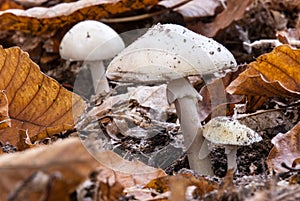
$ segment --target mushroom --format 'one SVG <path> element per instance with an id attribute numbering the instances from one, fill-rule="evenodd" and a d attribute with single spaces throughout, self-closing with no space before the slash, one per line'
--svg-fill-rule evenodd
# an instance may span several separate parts
<path id="1" fill-rule="evenodd" d="M 163 82 L 168 82 L 167 89 L 167 95 L 169 103 L 175 102 L 175 105 L 184 137 L 184 141 L 191 168 L 200 173 L 212 175 L 213 173 L 211 168 L 210 159 L 208 157 L 199 162 L 198 154 L 204 140 L 201 131 L 202 126 L 197 111 L 197 102 L 202 98 L 189 82 L 187 77 L 191 75 L 202 75 L 211 74 L 227 68 L 231 68 L 236 66 L 236 61 L 230 52 L 223 46 L 212 39 L 206 37 L 198 34 L 182 26 L 173 24 L 158 24 L 149 29 L 146 33 L 127 47 L 117 56 L 110 62 L 106 73 L 108 78 L 122 82 L 148 83 Z"/>
<path id="2" fill-rule="evenodd" d="M 225 149 L 225 153 L 227 156 L 227 164 L 228 169 L 232 169 L 236 170 L 237 166 L 236 160 L 237 156 L 236 157 L 238 146 L 247 146 L 255 142 L 258 142 L 262 140 L 262 137 L 256 132 L 245 125 L 242 124 L 236 119 L 224 116 L 220 116 L 212 119 L 203 127 L 203 135 L 206 139 L 208 146 L 208 150 L 204 145 L 201 149 L 199 156 L 200 159 L 207 156 L 214 145 L 223 146 Z"/>
<path id="3" fill-rule="evenodd" d="M 105 75 L 105 68 L 102 60 L 111 59 L 125 47 L 124 43 L 120 36 L 110 27 L 100 22 L 91 20 L 87 20 L 78 23 L 69 30 L 64 36 L 61 42 L 59 49 L 60 54 L 63 59 L 74 61 L 84 61 L 84 65 L 86 65 L 90 70 L 92 76 L 93 84 L 94 89 L 96 94 L 100 94 L 104 92 L 109 92 L 109 87 L 108 82 Z"/>

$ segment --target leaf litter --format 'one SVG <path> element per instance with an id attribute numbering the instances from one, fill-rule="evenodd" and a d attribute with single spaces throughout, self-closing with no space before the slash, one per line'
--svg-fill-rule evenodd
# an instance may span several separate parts
<path id="1" fill-rule="evenodd" d="M 297 81 L 292 85 L 289 79 L 281 80 L 275 79 L 279 84 L 272 87 L 281 90 L 275 93 L 276 97 L 270 96 L 266 97 L 264 91 L 260 92 L 256 86 L 256 92 L 249 97 L 248 91 L 242 93 L 242 98 L 233 99 L 228 93 L 230 104 L 220 107 L 226 107 L 226 113 L 239 119 L 260 133 L 264 140 L 261 144 L 239 149 L 238 154 L 238 170 L 234 175 L 231 171 L 226 172 L 226 162 L 223 150 L 217 148 L 212 154 L 212 160 L 216 174 L 225 178 L 205 178 L 205 182 L 215 179 L 219 185 L 216 190 L 201 196 L 195 194 L 197 187 L 187 187 L 189 182 L 178 174 L 170 179 L 170 189 L 164 193 L 154 192 L 146 188 L 141 188 L 149 181 L 165 174 L 162 170 L 153 168 L 154 176 L 146 173 L 136 176 L 135 171 L 147 169 L 142 164 L 140 170 L 134 162 L 125 162 L 118 156 L 112 156 L 112 153 L 103 153 L 103 161 L 112 161 L 106 170 L 90 167 L 79 180 L 83 182 L 78 188 L 79 181 L 75 185 L 66 184 L 60 173 L 73 170 L 68 164 L 56 172 L 37 167 L 36 171 L 32 172 L 28 171 L 20 178 L 20 184 L 10 189 L 14 191 L 9 195 L 11 199 L 24 198 L 29 200 L 41 198 L 69 200 L 70 195 L 62 193 L 62 186 L 72 190 L 68 191 L 78 200 L 89 198 L 96 200 L 115 200 L 121 197 L 128 200 L 136 198 L 143 200 L 173 200 L 177 198 L 192 200 L 254 200 L 279 200 L 284 198 L 290 200 L 296 200 L 300 198 L 299 181 L 299 159 L 297 145 L 298 138 L 296 134 L 291 135 L 293 140 L 288 140 L 291 133 L 295 133 L 293 127 L 299 120 L 297 94 Z M 116 95 L 104 97 L 100 105 L 85 115 L 85 119 L 77 125 L 78 130 L 83 129 L 89 134 L 79 132 L 74 135 L 84 135 L 86 139 L 97 152 L 103 148 L 103 144 L 115 146 L 124 139 L 128 140 L 122 148 L 124 152 L 134 148 L 139 151 L 149 145 L 151 141 L 141 142 L 140 138 L 151 135 L 162 137 L 159 141 L 154 141 L 151 147 L 158 147 L 161 142 L 169 143 L 170 138 L 174 143 L 180 141 L 180 128 L 173 107 L 162 101 L 165 94 L 157 88 L 151 92 L 147 91 L 149 87 L 139 87 L 140 91 L 146 90 L 139 95 L 137 88 L 133 88 L 128 94 Z M 213 36 L 230 49 L 240 63 L 248 62 L 250 64 L 256 58 L 264 53 L 272 52 L 273 46 L 246 47 L 244 42 L 251 43 L 264 38 L 271 39 L 277 39 L 281 42 L 292 45 L 292 40 L 299 40 L 297 33 L 297 17 L 291 12 L 285 11 L 299 11 L 298 3 L 286 0 L 262 1 L 248 2 L 233 5 L 233 1 L 224 1 L 225 4 L 209 8 L 209 17 L 201 14 L 200 6 L 196 11 L 197 18 L 192 8 L 185 8 L 187 13 L 193 13 L 193 15 L 184 14 L 186 26 L 206 35 Z M 59 59 L 57 55 L 57 49 L 61 36 L 54 36 L 49 42 L 46 51 L 43 45 L 43 36 L 37 37 L 38 45 L 30 47 L 30 57 L 35 57 L 38 62 L 42 61 L 43 66 L 50 69 L 50 63 Z M 40 145 L 33 144 L 28 138 L 26 131 L 15 132 L 16 140 L 19 136 L 19 149 L 28 149 L 24 154 L 18 153 L 20 165 L 17 165 L 16 172 L 23 172 L 22 166 L 31 162 L 25 161 L 28 152 L 37 149 Z M 38 155 L 51 166 L 56 160 L 48 158 L 50 152 L 61 151 L 58 155 L 65 153 L 68 157 L 74 155 L 73 150 L 68 152 L 70 145 L 64 140 L 66 144 L 60 148 L 51 149 L 49 144 L 49 150 Z M 269 84 L 270 78 L 256 69 L 246 69 L 247 75 L 255 75 L 261 85 Z M 1 147 L 4 152 L 14 152 L 16 150 L 9 143 L 1 142 Z M 209 120 L 211 113 L 218 114 L 218 108 L 209 108 L 203 115 L 203 119 Z M 11 31 L 20 30 L 15 39 L 19 36 L 30 39 L 31 35 L 24 34 L 22 28 L 17 26 L 16 29 L 11 27 Z M 0 45 L 11 46 L 16 42 L 6 38 L 9 34 L 0 35 L 7 43 Z M 169 173 L 175 172 L 184 167 L 188 167 L 186 163 L 175 165 Z M 46 26 L 40 33 L 53 35 L 52 29 Z M 276 36 L 278 29 L 283 30 L 290 35 L 282 37 Z M 8 107 L 8 116 L 5 112 L 5 100 L 4 105 L 4 119 L 14 118 Z M 274 162 L 266 164 L 268 153 L 276 149 L 276 153 L 269 156 Z M 154 156 L 150 155 L 144 162 L 155 166 L 162 163 L 150 163 Z M 123 166 L 121 174 L 112 169 Z M 109 135 L 99 140 L 99 133 Z M 121 31 L 122 23 L 114 26 Z M 144 22 L 139 25 L 151 25 L 151 22 Z M 3 153 L 0 158 L 6 159 L 7 154 Z M 283 63 L 294 62 L 285 58 Z M 210 101 L 206 94 L 206 106 Z M 35 192 L 28 186 L 41 186 L 34 188 Z M 50 196 L 49 192 L 60 192 Z M 75 68 L 81 64 L 72 63 Z M 273 170 L 276 177 L 270 177 Z M 236 8 L 241 8 L 239 12 L 234 12 Z M 292 152 L 295 157 L 287 157 Z M 46 140 L 45 136 L 38 140 Z M 96 19 L 91 12 L 91 18 Z M 196 172 L 190 171 L 196 177 Z M 90 183 L 86 184 L 88 176 Z M 192 192 L 187 195 L 182 192 Z M 286 38 L 290 42 L 283 42 Z M 137 94 L 132 95 L 132 90 Z M 149 3 L 145 1 L 143 6 Z M 294 52 L 293 49 L 286 52 Z M 49 189 L 49 185 L 55 186 Z M 279 141 L 274 140 L 281 137 Z M 137 144 L 141 145 L 136 149 Z M 275 172 L 280 169 L 280 173 Z"/>

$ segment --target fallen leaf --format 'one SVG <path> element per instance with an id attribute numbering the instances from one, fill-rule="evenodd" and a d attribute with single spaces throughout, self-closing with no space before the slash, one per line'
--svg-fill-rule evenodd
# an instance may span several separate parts
<path id="1" fill-rule="evenodd" d="M 2 0 L 0 3 L 0 11 L 6 10 L 9 9 L 23 9 L 23 7 L 15 2 L 10 0 Z"/>
<path id="2" fill-rule="evenodd" d="M 235 200 L 239 200 L 238 192 L 237 191 L 233 181 L 234 181 L 234 171 L 235 170 L 231 169 L 227 171 L 226 175 L 223 179 L 223 181 L 220 187 L 217 192 L 216 200 L 225 200 L 230 199 Z"/>
<path id="3" fill-rule="evenodd" d="M 287 112 L 286 110 L 274 109 L 270 109 L 266 110 L 259 110 L 253 113 L 243 114 L 238 115 L 237 119 L 243 124 L 244 124 L 253 130 L 257 131 L 255 132 L 265 131 L 269 129 L 273 130 L 279 127 L 287 131 L 293 128 L 296 122 L 297 124 L 297 119 L 293 119 L 289 118 L 286 114 Z M 295 111 L 290 111 L 292 116 L 297 114 L 298 110 L 299 109 L 295 109 Z"/>
<path id="4" fill-rule="evenodd" d="M 142 1 L 136 0 L 86 0 L 84 1 L 78 1 L 71 3 L 63 3 L 49 8 L 37 7 L 25 10 L 11 9 L 0 12 L 0 30 L 17 30 L 32 34 L 33 35 L 51 34 L 55 33 L 58 29 L 66 26 L 71 25 L 83 20 L 99 20 L 105 17 L 110 17 L 130 11 L 135 10 L 146 8 L 148 6 L 157 4 L 158 0 L 146 0 Z"/>
<path id="5" fill-rule="evenodd" d="M 200 22 L 193 24 L 188 24 L 188 28 L 196 32 L 204 35 L 208 37 L 212 37 L 216 35 L 218 31 L 227 27 L 233 22 L 238 20 L 242 18 L 246 9 L 252 2 L 252 0 L 238 0 L 240 1 L 232 0 L 227 0 L 227 8 L 216 17 L 213 22 L 209 23 L 205 23 Z"/>
<path id="6" fill-rule="evenodd" d="M 13 1 L 17 2 L 22 5 L 27 7 L 30 6 L 39 6 L 44 3 L 50 0 L 15 0 Z"/>
<path id="7" fill-rule="evenodd" d="M 5 154 L 0 157 L 0 173 L 1 177 L 0 184 L 0 200 L 7 200 L 9 196 L 14 196 L 18 200 L 25 200 L 23 201 L 32 200 L 25 197 L 19 197 L 25 194 L 20 193 L 25 189 L 27 189 L 26 195 L 29 196 L 36 191 L 43 192 L 42 195 L 46 200 L 53 201 L 60 200 L 62 201 L 69 200 L 69 195 L 83 180 L 87 178 L 88 174 L 96 168 L 99 164 L 82 145 L 81 141 L 77 138 L 70 138 L 57 142 L 52 145 L 42 146 L 24 151 L 11 154 Z M 34 179 L 41 171 L 43 178 L 56 177 L 57 183 L 50 188 L 50 192 L 46 193 L 47 181 L 45 186 L 45 180 L 41 179 Z M 31 184 L 36 184 L 28 187 L 24 180 L 31 181 Z"/>
<path id="8" fill-rule="evenodd" d="M 293 169 L 294 168 L 298 165 L 300 165 L 300 158 L 298 158 L 294 160 L 292 164 Z"/>
<path id="9" fill-rule="evenodd" d="M 44 4 L 50 3 L 48 4 L 53 4 L 53 2 L 56 4 L 60 3 L 64 3 L 73 2 L 77 0 L 54 0 L 56 1 L 48 0 L 13 0 L 16 2 L 24 6 L 26 6 L 26 8 L 30 7 L 39 6 L 45 6 L 43 7 L 47 6 Z"/>
<path id="10" fill-rule="evenodd" d="M 300 97 L 300 77 L 298 72 L 300 68 L 300 65 L 298 61 L 300 56 L 300 50 L 296 49 L 291 49 L 290 45 L 282 45 L 275 48 L 272 52 L 262 55 L 256 59 L 256 61 L 249 63 L 249 68 L 242 73 L 227 87 L 226 91 L 232 94 L 243 94 L 260 96 L 277 97 Z"/>
<path id="11" fill-rule="evenodd" d="M 245 70 L 246 65 L 241 65 L 235 71 L 226 73 L 225 77 L 215 79 L 210 83 L 206 84 L 200 91 L 200 94 L 204 99 L 198 103 L 199 107 L 198 111 L 201 122 L 205 120 L 209 117 L 223 116 L 232 115 L 234 107 L 236 103 L 240 103 L 244 100 L 244 96 L 238 95 L 233 95 L 226 93 L 225 89 L 239 74 Z"/>
<path id="12" fill-rule="evenodd" d="M 125 160 L 115 153 L 111 151 L 101 151 L 103 152 L 93 153 L 96 159 L 101 163 L 101 167 L 99 169 L 99 173 L 100 171 L 99 177 L 100 181 L 107 183 L 107 178 L 109 179 L 108 184 L 112 185 L 117 181 L 126 188 L 131 187 L 137 185 L 145 185 L 151 180 L 158 177 L 164 176 L 167 174 L 161 169 L 148 166 L 143 163 L 139 161 L 129 161 Z"/>
<path id="13" fill-rule="evenodd" d="M 18 151 L 23 151 L 25 150 L 33 147 L 37 145 L 32 144 L 31 140 L 30 140 L 27 130 L 19 130 L 19 139 L 17 143 L 16 142 L 16 147 Z"/>
<path id="14" fill-rule="evenodd" d="M 151 180 L 148 184 L 143 187 L 146 188 L 151 188 L 155 190 L 160 193 L 164 193 L 165 192 L 170 191 L 170 186 L 169 186 L 171 178 L 175 178 L 175 182 L 177 178 L 182 179 L 183 176 L 186 180 L 185 183 L 187 184 L 182 186 L 183 189 L 186 186 L 196 186 L 196 190 L 198 195 L 201 196 L 214 190 L 218 188 L 219 187 L 217 183 L 204 177 L 201 177 L 197 178 L 194 176 L 190 174 L 177 174 L 179 175 L 171 176 L 167 176 L 161 177 Z"/>
<path id="15" fill-rule="evenodd" d="M 274 171 L 278 173 L 283 172 L 287 172 L 288 170 L 283 167 L 282 168 L 282 163 L 285 163 L 288 167 L 292 167 L 294 160 L 300 158 L 300 122 L 295 126 L 291 129 L 291 130 L 284 134 L 278 133 L 272 140 L 272 144 L 273 142 L 274 146 L 271 150 L 267 159 L 267 161 L 268 167 L 270 172 Z"/>
<path id="16" fill-rule="evenodd" d="M 111 185 L 109 185 L 109 182 L 104 182 L 100 181 L 100 199 L 98 200 L 104 201 L 108 201 L 119 200 L 119 199 L 123 193 L 124 187 L 117 181 L 116 181 Z"/>
<path id="17" fill-rule="evenodd" d="M 20 48 L 16 47 L 6 49 L 0 48 L 0 81 L 0 89 L 5 91 L 8 100 L 9 108 L 9 113 L 11 120 L 11 127 L 0 130 L 0 141 L 4 142 L 8 141 L 12 144 L 16 143 L 18 139 L 18 134 L 20 129 L 27 130 L 32 141 L 39 139 L 73 128 L 76 120 L 82 113 L 85 109 L 85 105 L 82 99 L 77 95 L 63 88 L 58 82 L 42 73 L 37 65 L 31 61 L 27 53 L 23 52 Z"/>
<path id="18" fill-rule="evenodd" d="M 169 200 L 174 201 L 179 200 L 183 201 L 186 200 L 186 194 L 187 188 L 189 185 L 189 179 L 180 174 L 177 175 L 169 178 L 168 186 L 169 186 L 171 194 Z"/>
<path id="19" fill-rule="evenodd" d="M 8 100 L 6 95 L 4 91 L 2 90 L 0 93 L 0 129 L 6 128 L 11 126 L 11 120 L 8 113 Z"/>
<path id="20" fill-rule="evenodd" d="M 276 10 L 282 11 L 282 10 L 291 12 L 294 11 L 299 11 L 300 9 L 300 1 L 298 0 L 264 0 L 265 5 L 270 8 Z"/>
<path id="21" fill-rule="evenodd" d="M 174 11 L 181 13 L 184 17 L 189 18 L 205 17 L 209 16 L 213 16 L 215 13 L 216 8 L 221 5 L 221 0 L 192 0 L 194 1 L 190 1 L 179 7 L 174 9 Z M 186 2 L 185 0 L 164 0 L 157 3 L 167 8 L 170 8 L 181 3 Z"/>

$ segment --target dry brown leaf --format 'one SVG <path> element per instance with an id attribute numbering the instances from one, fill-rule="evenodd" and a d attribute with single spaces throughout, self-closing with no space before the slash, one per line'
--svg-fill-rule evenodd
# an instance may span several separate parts
<path id="1" fill-rule="evenodd" d="M 201 121 L 203 121 L 212 114 L 214 116 L 224 116 L 228 115 L 233 114 L 233 112 L 234 104 L 239 103 L 244 99 L 244 97 L 239 95 L 231 95 L 227 93 L 224 89 L 242 72 L 246 69 L 244 65 L 238 67 L 236 71 L 227 73 L 224 77 L 215 79 L 213 82 L 209 83 L 202 88 L 201 87 L 200 94 L 203 98 L 203 100 L 199 102 L 199 109 L 198 111 Z"/>
<path id="2" fill-rule="evenodd" d="M 8 101 L 7 97 L 5 93 L 6 92 L 2 90 L 1 92 L 0 90 L 0 129 L 6 128 L 11 126 L 11 120 L 8 113 Z"/>
<path id="3" fill-rule="evenodd" d="M 10 0 L 3 0 L 1 1 L 0 2 L 0 11 L 6 10 L 9 9 L 23 9 L 23 7 L 15 2 Z"/>
<path id="4" fill-rule="evenodd" d="M 5 91 L 9 105 L 9 115 L 11 119 L 11 127 L 0 130 L 0 141 L 4 142 L 8 141 L 12 144 L 16 143 L 18 139 L 20 129 L 27 130 L 29 135 L 32 140 L 41 139 L 59 132 L 74 128 L 74 120 L 83 112 L 85 105 L 82 99 L 77 95 L 63 88 L 58 82 L 42 73 L 37 65 L 31 61 L 27 53 L 23 52 L 20 48 L 15 47 L 4 49 L 1 46 L 0 51 L 0 81 L 0 89 Z"/>
<path id="5" fill-rule="evenodd" d="M 182 188 L 186 186 L 196 186 L 196 190 L 198 195 L 201 196 L 214 190 L 218 188 L 219 187 L 217 183 L 211 180 L 206 179 L 205 177 L 201 177 L 197 178 L 194 176 L 190 174 L 177 174 L 179 175 L 171 176 L 167 176 L 161 177 L 151 180 L 148 184 L 143 187 L 146 188 L 151 188 L 156 190 L 157 192 L 162 193 L 166 192 L 170 190 L 170 186 L 169 186 L 171 178 L 175 177 L 174 181 L 173 181 L 173 185 L 175 185 L 174 182 L 176 181 L 176 177 L 182 179 L 183 176 L 187 181 L 185 181 L 186 185 L 183 185 Z"/>
<path id="6" fill-rule="evenodd" d="M 188 28 L 196 32 L 204 35 L 210 37 L 212 37 L 216 35 L 218 31 L 227 27 L 234 21 L 236 21 L 242 18 L 246 9 L 252 2 L 252 0 L 227 0 L 227 8 L 216 17 L 213 22 L 205 24 L 201 23 L 201 22 L 194 24 L 190 24 L 189 23 Z"/>
<path id="7" fill-rule="evenodd" d="M 39 195 L 44 196 L 44 200 L 55 201 L 60 200 L 62 201 L 69 200 L 69 193 L 75 190 L 76 186 L 82 182 L 88 175 L 92 171 L 96 168 L 99 164 L 88 152 L 82 145 L 81 141 L 77 138 L 71 138 L 60 141 L 54 144 L 31 149 L 23 152 L 19 152 L 12 154 L 5 154 L 0 157 L 0 173 L 1 177 L 0 184 L 0 200 L 7 200 L 8 196 L 17 197 L 13 200 L 22 200 L 26 201 L 32 200 L 31 193 L 40 192 Z M 26 180 L 31 185 L 27 186 Z M 47 189 L 52 186 L 47 194 Z M 22 196 L 26 196 L 26 193 L 28 197 L 19 197 Z M 40 176 L 45 179 L 39 179 Z M 52 178 L 56 180 L 47 180 Z M 40 196 L 39 199 L 34 200 L 41 200 Z"/>
<path id="8" fill-rule="evenodd" d="M 26 6 L 26 8 L 36 6 L 45 6 L 48 4 L 46 3 L 51 4 L 53 5 L 53 3 L 57 4 L 59 3 L 63 3 L 61 2 L 65 3 L 77 1 L 75 0 L 13 0 L 16 2 L 24 6 Z"/>
<path id="9" fill-rule="evenodd" d="M 186 200 L 186 192 L 187 188 L 189 185 L 189 179 L 188 179 L 182 175 L 178 175 L 169 178 L 169 183 L 168 183 L 170 190 L 171 194 L 169 200 L 173 201 L 177 201 L 178 200 L 182 201 Z"/>
<path id="10" fill-rule="evenodd" d="M 216 196 L 215 200 L 239 200 L 239 198 L 238 193 L 233 181 L 234 181 L 234 171 L 233 169 L 229 169 L 226 174 L 220 187 L 217 192 L 217 196 Z"/>
<path id="11" fill-rule="evenodd" d="M 100 181 L 100 199 L 98 200 L 104 201 L 108 201 L 119 200 L 119 199 L 123 193 L 124 187 L 117 181 L 110 185 L 109 182 L 104 182 Z"/>
<path id="12" fill-rule="evenodd" d="M 221 5 L 221 0 L 194 0 L 188 2 L 181 6 L 175 9 L 174 10 L 180 13 L 185 17 L 190 18 L 202 17 L 213 16 L 215 13 L 216 8 Z M 170 8 L 174 6 L 184 2 L 186 0 L 164 0 L 159 2 L 159 5 L 166 6 L 164 7 Z"/>
<path id="13" fill-rule="evenodd" d="M 245 71 L 239 75 L 239 77 L 235 80 L 228 86 L 226 90 L 232 94 L 241 94 L 262 96 L 279 97 L 300 97 L 300 76 L 299 72 L 300 66 L 299 62 L 300 54 L 300 50 L 291 49 L 289 45 L 282 45 L 275 48 L 272 52 L 262 55 L 255 61 L 249 64 L 249 68 Z"/>
<path id="14" fill-rule="evenodd" d="M 33 147 L 37 145 L 32 144 L 32 143 L 29 137 L 27 130 L 19 130 L 19 138 L 17 144 L 16 142 L 16 147 L 18 151 L 22 151 Z"/>
<path id="15" fill-rule="evenodd" d="M 27 10 L 6 10 L 0 13 L 0 30 L 17 30 L 32 34 L 32 35 L 53 34 L 60 28 L 70 25 L 80 21 L 89 19 L 98 20 L 105 17 L 112 17 L 112 16 L 130 11 L 135 10 L 146 8 L 148 6 L 157 4 L 158 0 L 146 0 L 142 1 L 136 0 L 86 0 L 70 3 L 63 3 L 49 8 L 37 7 L 32 8 Z"/>
<path id="16" fill-rule="evenodd" d="M 282 10 L 292 12 L 299 11 L 300 9 L 300 0 L 263 0 L 262 2 L 267 6 L 272 9 L 277 10 Z"/>
<path id="17" fill-rule="evenodd" d="M 298 165 L 300 165 L 300 158 L 298 158 L 294 160 L 292 164 L 293 169 L 294 168 Z"/>
<path id="18" fill-rule="evenodd" d="M 285 163 L 288 167 L 292 167 L 293 161 L 298 158 L 300 158 L 300 122 L 285 134 L 277 134 L 272 140 L 272 144 L 273 142 L 274 146 L 271 150 L 267 159 L 268 168 L 272 173 L 272 169 L 273 170 L 278 173 L 283 172 L 287 172 L 288 170 L 283 167 L 282 168 L 282 163 Z"/>
<path id="19" fill-rule="evenodd" d="M 107 178 L 109 178 L 109 184 L 113 184 L 117 181 L 126 188 L 131 187 L 137 185 L 145 185 L 151 180 L 158 177 L 164 176 L 167 174 L 163 170 L 148 166 L 143 163 L 139 161 L 129 161 L 125 160 L 115 153 L 111 151 L 103 151 L 94 155 L 102 165 L 100 168 L 100 172 L 99 176 L 101 181 L 107 183 Z"/>

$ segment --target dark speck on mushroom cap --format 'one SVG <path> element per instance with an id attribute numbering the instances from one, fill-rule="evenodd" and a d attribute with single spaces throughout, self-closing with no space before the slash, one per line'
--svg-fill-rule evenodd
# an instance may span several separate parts
<path id="1" fill-rule="evenodd" d="M 212 39 L 205 37 L 179 25 L 169 24 L 158 24 L 149 29 L 146 33 L 135 41 L 114 58 L 109 65 L 107 71 L 107 77 L 111 79 L 118 77 L 118 81 L 127 82 L 157 82 L 168 81 L 192 75 L 199 75 L 212 74 L 226 68 L 228 69 L 236 67 L 236 62 L 232 54 L 223 46 Z"/>
<path id="2" fill-rule="evenodd" d="M 219 116 L 221 117 L 216 117 L 210 120 L 203 128 L 203 135 L 206 139 L 212 143 L 216 144 L 225 145 L 238 145 L 243 146 L 252 144 L 252 143 L 261 141 L 262 139 L 260 135 L 248 127 L 242 124 L 237 120 L 229 117 Z"/>

